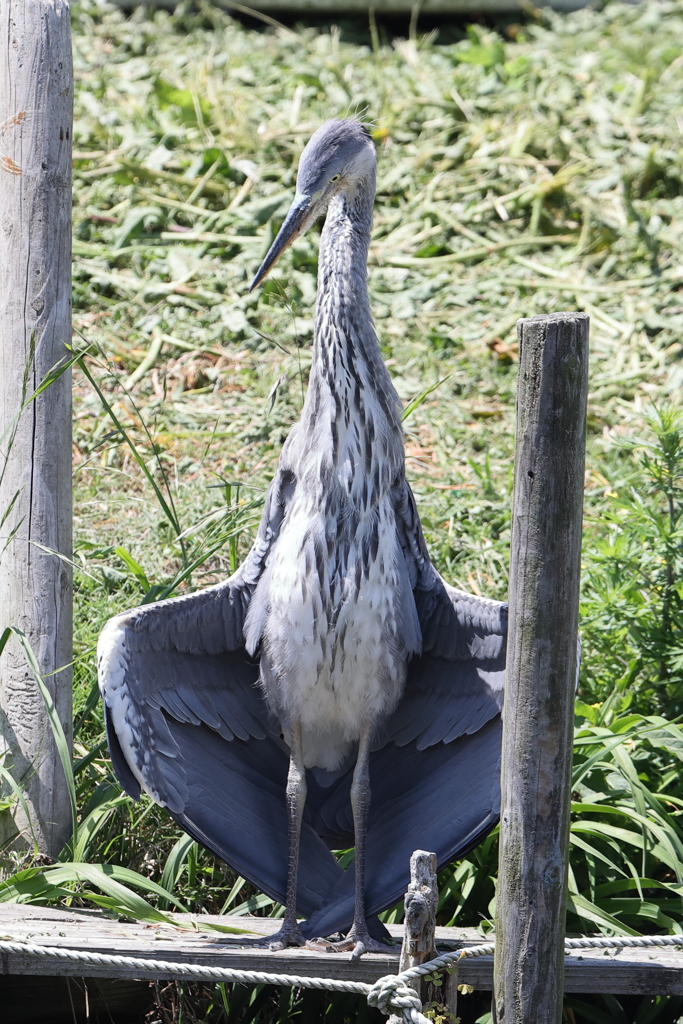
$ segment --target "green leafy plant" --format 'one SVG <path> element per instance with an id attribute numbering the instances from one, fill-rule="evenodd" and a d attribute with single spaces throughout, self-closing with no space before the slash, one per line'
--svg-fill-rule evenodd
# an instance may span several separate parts
<path id="1" fill-rule="evenodd" d="M 599 697 L 607 696 L 615 687 L 623 695 L 622 706 L 660 712 L 671 719 L 683 713 L 683 414 L 679 408 L 667 406 L 655 408 L 646 421 L 648 433 L 619 442 L 623 453 L 633 456 L 632 480 L 610 492 L 607 507 L 600 510 L 599 536 L 585 573 L 585 594 L 581 609 L 582 627 L 588 650 L 586 680 L 581 690 Z"/>
<path id="2" fill-rule="evenodd" d="M 644 934 L 659 930 L 676 933 L 683 928 L 683 833 L 678 820 L 683 801 L 679 764 L 683 754 L 683 727 L 658 716 L 614 713 L 614 701 L 593 708 L 578 701 L 572 786 L 573 790 L 568 911 L 568 930 L 573 933 L 601 932 L 611 935 Z M 497 868 L 497 829 L 455 868 L 442 872 L 440 879 L 439 923 L 480 927 L 487 932 L 492 926 Z"/>

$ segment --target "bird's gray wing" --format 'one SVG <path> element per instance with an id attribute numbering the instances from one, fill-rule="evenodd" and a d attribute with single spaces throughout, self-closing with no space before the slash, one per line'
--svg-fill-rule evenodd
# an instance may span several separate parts
<path id="1" fill-rule="evenodd" d="M 424 750 L 438 743 L 449 743 L 460 736 L 473 734 L 489 721 L 499 715 L 502 709 L 507 631 L 507 605 L 477 597 L 450 587 L 432 568 L 431 586 L 414 590 L 423 643 L 422 654 L 411 662 L 404 697 L 379 733 L 376 744 L 394 741 L 399 747 L 414 742 L 417 750 Z"/>
<path id="2" fill-rule="evenodd" d="M 244 625 L 250 601 L 284 517 L 293 481 L 280 469 L 269 487 L 259 529 L 250 553 L 239 571 L 226 582 L 194 593 L 139 607 L 109 620 L 98 641 L 98 677 L 110 727 L 117 736 L 117 758 L 132 795 L 141 784 L 153 798 L 173 812 L 181 810 L 187 798 L 184 778 L 164 716 L 195 725 L 205 724 L 227 739 L 265 738 L 266 711 L 254 684 L 259 672 L 244 650 Z"/>
<path id="3" fill-rule="evenodd" d="M 101 633 L 98 644 L 98 673 L 115 764 L 128 791 L 136 798 L 142 786 L 156 801 L 173 812 L 181 812 L 188 799 L 185 766 L 178 757 L 177 746 L 169 730 L 171 721 L 208 726 L 226 740 L 266 739 L 268 722 L 265 706 L 255 685 L 259 670 L 244 649 L 242 626 L 250 598 L 248 586 L 232 580 L 197 593 L 144 606 L 110 619 Z"/>
<path id="4" fill-rule="evenodd" d="M 434 568 L 428 555 L 413 495 L 407 482 L 403 481 L 396 494 L 397 522 L 400 542 L 413 588 L 413 594 L 422 637 L 421 656 L 411 662 L 404 698 L 377 737 L 376 746 L 392 741 L 401 746 L 414 741 L 419 750 L 475 732 L 502 709 L 508 605 L 458 590 L 447 584 Z"/>
<path id="5" fill-rule="evenodd" d="M 411 662 L 404 697 L 377 735 L 370 763 L 371 802 L 366 849 L 366 903 L 368 915 L 377 913 L 395 903 L 408 888 L 410 853 L 419 848 L 436 852 L 439 868 L 462 856 L 482 840 L 498 820 L 500 803 L 501 712 L 504 682 L 507 606 L 450 588 L 426 561 L 416 574 L 415 599 L 423 635 L 423 653 Z M 329 788 L 317 806 L 316 829 L 331 847 L 345 847 L 354 842 L 349 790 L 351 781 L 350 771 Z M 306 923 L 306 934 L 327 934 L 347 927 L 353 919 L 353 877 L 350 869 L 334 888 L 324 906 Z"/>
<path id="6" fill-rule="evenodd" d="M 278 724 L 271 721 L 257 683 L 259 666 L 245 651 L 243 627 L 251 596 L 268 549 L 268 532 L 277 516 L 265 517 L 256 543 L 241 572 L 224 583 L 190 595 L 142 607 L 109 620 L 98 644 L 98 668 L 111 754 L 116 773 L 127 792 L 137 800 L 142 787 L 189 832 L 265 892 L 281 902 L 285 902 L 287 854 L 286 787 L 288 752 L 280 737 Z M 304 824 L 298 900 L 301 913 L 309 914 L 319 907 L 342 872 L 334 858 L 309 824 Z"/>

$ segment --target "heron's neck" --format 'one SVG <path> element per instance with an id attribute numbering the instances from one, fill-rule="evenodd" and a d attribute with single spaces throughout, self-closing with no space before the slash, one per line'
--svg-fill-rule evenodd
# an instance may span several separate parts
<path id="1" fill-rule="evenodd" d="M 401 406 L 382 358 L 372 320 L 367 287 L 367 263 L 375 189 L 375 174 L 359 183 L 354 191 L 338 195 L 331 201 L 321 238 L 319 257 L 318 288 L 312 365 L 304 416 L 309 422 L 330 419 L 349 422 L 349 415 L 362 423 L 369 414 L 386 422 L 374 424 L 383 433 L 395 433 L 402 439 L 400 423 Z"/>

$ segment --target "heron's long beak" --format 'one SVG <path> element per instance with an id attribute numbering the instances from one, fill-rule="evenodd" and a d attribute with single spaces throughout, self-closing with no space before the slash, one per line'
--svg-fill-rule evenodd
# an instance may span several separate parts
<path id="1" fill-rule="evenodd" d="M 277 236 L 271 246 L 250 287 L 250 292 L 262 282 L 286 248 L 299 236 L 304 228 L 313 204 L 311 198 L 307 196 L 301 195 L 295 197 L 294 201 Z"/>

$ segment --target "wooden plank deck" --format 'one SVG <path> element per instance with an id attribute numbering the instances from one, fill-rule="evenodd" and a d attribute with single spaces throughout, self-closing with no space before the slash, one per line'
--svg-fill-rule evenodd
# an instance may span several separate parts
<path id="1" fill-rule="evenodd" d="M 374 982 L 378 977 L 398 972 L 398 945 L 395 954 L 365 956 L 359 963 L 350 963 L 348 955 L 295 949 L 275 953 L 252 945 L 258 936 L 269 935 L 280 926 L 276 920 L 264 918 L 206 918 L 202 920 L 249 929 L 252 935 L 220 936 L 153 925 L 120 922 L 108 918 L 96 910 L 66 910 L 25 905 L 0 905 L 0 939 L 96 952 L 239 969 Z M 565 991 L 572 993 L 658 994 L 683 994 L 683 952 L 669 948 L 655 949 L 587 950 L 583 955 L 566 958 Z M 139 976 L 134 970 L 72 963 L 19 953 L 1 953 L 0 962 L 2 975 L 39 975 L 133 979 Z M 459 969 L 459 982 L 487 992 L 492 988 L 493 957 L 462 960 Z M 474 929 L 437 928 L 437 945 L 443 950 L 486 942 Z M 393 936 L 400 940 L 403 926 L 389 926 Z M 178 914 L 174 918 L 190 923 L 198 918 Z M 145 977 L 165 977 L 151 973 Z"/>

